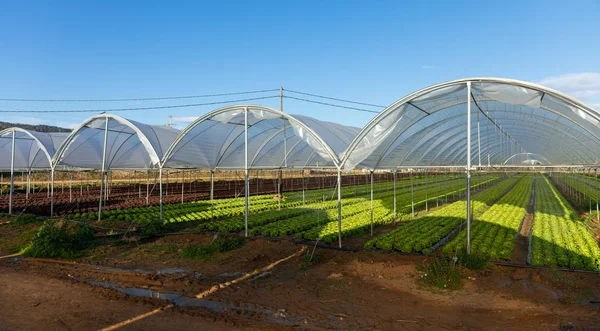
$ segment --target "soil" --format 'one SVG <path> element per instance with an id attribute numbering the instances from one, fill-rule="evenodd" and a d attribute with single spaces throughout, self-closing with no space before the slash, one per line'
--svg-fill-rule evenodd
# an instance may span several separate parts
<path id="1" fill-rule="evenodd" d="M 202 260 L 181 258 L 181 252 L 189 243 L 207 243 L 214 237 L 205 235 L 179 235 L 162 237 L 152 242 L 141 244 L 112 244 L 99 247 L 89 252 L 88 257 L 73 261 L 64 261 L 24 258 L 0 258 L 0 325 L 0 329 L 55 330 L 67 329 L 88 330 L 106 328 L 127 320 L 123 330 L 171 329 L 183 330 L 258 329 L 390 329 L 547 330 L 569 327 L 577 329 L 592 329 L 600 327 L 600 305 L 593 303 L 600 300 L 600 278 L 598 274 L 497 266 L 490 266 L 478 271 L 464 270 L 463 289 L 452 291 L 428 287 L 420 278 L 425 257 L 373 252 L 353 252 L 316 248 L 312 262 L 297 253 L 312 254 L 314 248 L 283 241 L 250 240 L 241 248 Z M 229 307 L 220 312 L 201 307 L 181 306 L 156 297 L 158 293 L 192 297 L 201 296 L 213 305 Z M 154 291 L 153 298 L 124 294 L 101 284 Z"/>
<path id="2" fill-rule="evenodd" d="M 529 251 L 529 240 L 530 234 L 533 224 L 534 215 L 535 211 L 535 177 L 532 183 L 532 191 L 529 203 L 527 207 L 525 215 L 522 221 L 518 232 L 511 260 L 512 263 L 521 264 L 526 264 Z"/>

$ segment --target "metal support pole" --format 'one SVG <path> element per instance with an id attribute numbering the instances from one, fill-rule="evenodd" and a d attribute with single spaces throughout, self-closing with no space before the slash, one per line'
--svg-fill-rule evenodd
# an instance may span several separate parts
<path id="1" fill-rule="evenodd" d="M 588 169 L 588 175 L 586 176 L 587 182 L 587 187 L 586 192 L 591 186 L 591 182 L 590 184 L 591 178 L 591 169 Z M 588 196 L 589 204 L 589 214 L 591 217 L 592 209 L 592 200 L 591 196 Z"/>
<path id="2" fill-rule="evenodd" d="M 471 82 L 467 82 L 467 168 L 466 172 L 467 176 L 466 198 L 467 204 L 466 208 L 467 218 L 467 253 L 470 254 L 471 245 L 470 241 L 471 215 L 471 193 L 470 184 L 471 176 L 470 172 L 471 164 Z"/>
<path id="3" fill-rule="evenodd" d="M 106 151 L 107 145 L 108 129 L 109 119 L 107 116 L 105 119 L 105 128 L 103 146 L 102 164 L 101 169 L 100 195 L 98 213 L 98 221 L 101 221 L 102 206 L 104 178 L 105 178 L 105 173 Z"/>
<path id="4" fill-rule="evenodd" d="M 341 175 L 341 170 L 342 169 L 338 168 L 337 177 L 337 198 L 338 220 L 338 234 L 339 248 L 343 247 L 342 246 L 342 224 L 341 226 L 342 219 L 342 215 L 341 194 L 341 188 L 342 184 Z"/>
<path id="5" fill-rule="evenodd" d="M 149 171 L 151 170 L 147 170 L 146 172 L 147 176 L 146 181 L 146 206 L 150 205 L 149 204 Z"/>
<path id="6" fill-rule="evenodd" d="M 370 210 L 371 234 L 371 238 L 373 235 L 373 191 L 374 177 L 374 173 L 375 172 L 371 171 L 370 176 Z"/>
<path id="7" fill-rule="evenodd" d="M 277 190 L 278 206 L 278 210 L 282 209 L 281 208 L 281 201 L 282 197 L 281 192 L 281 183 L 282 171 L 280 168 L 277 173 L 278 174 L 277 183 Z"/>
<path id="8" fill-rule="evenodd" d="M 302 169 L 302 195 L 303 205 L 305 205 L 305 180 L 304 169 Z"/>
<path id="9" fill-rule="evenodd" d="M 51 205 L 50 216 L 53 217 L 54 205 L 54 169 L 55 168 L 51 167 L 51 190 L 50 197 Z"/>
<path id="10" fill-rule="evenodd" d="M 428 212 L 428 169 L 426 169 L 425 175 L 426 179 L 425 196 L 425 202 L 426 212 Z"/>
<path id="11" fill-rule="evenodd" d="M 594 175 L 596 178 L 596 220 L 600 222 L 600 206 L 598 203 L 598 169 L 594 169 Z"/>
<path id="12" fill-rule="evenodd" d="M 477 111 L 477 129 L 478 147 L 478 164 L 480 168 L 481 166 L 481 150 L 480 131 L 480 120 L 479 111 Z"/>
<path id="13" fill-rule="evenodd" d="M 11 153 L 10 179 L 9 196 L 9 214 L 12 215 L 13 196 L 14 186 L 14 177 L 15 149 L 15 145 L 16 133 L 14 129 L 12 131 Z"/>
<path id="14" fill-rule="evenodd" d="M 396 225 L 397 215 L 397 208 L 396 189 L 396 179 L 397 175 L 396 170 L 394 170 L 393 175 L 393 211 L 394 221 L 394 225 Z"/>
<path id="15" fill-rule="evenodd" d="M 27 176 L 27 180 L 26 197 L 26 201 L 28 201 L 28 197 L 31 189 L 31 182 L 30 178 L 31 174 L 31 172 L 29 169 Z"/>
<path id="16" fill-rule="evenodd" d="M 244 213 L 245 217 L 245 236 L 248 237 L 248 230 L 249 208 L 249 180 L 248 157 L 248 108 L 246 107 L 244 111 L 245 120 L 244 121 L 244 149 L 245 163 L 244 167 L 245 173 L 245 209 Z"/>
<path id="17" fill-rule="evenodd" d="M 184 170 L 182 170 L 182 174 L 181 179 L 182 179 L 181 188 L 181 204 L 185 203 L 184 202 L 184 178 L 185 180 L 184 174 Z"/>
<path id="18" fill-rule="evenodd" d="M 411 187 L 411 203 L 412 213 L 412 217 L 413 219 L 415 215 L 414 200 L 414 189 L 412 169 L 409 170 L 409 171 Z"/>
<path id="19" fill-rule="evenodd" d="M 163 172 L 161 167 L 159 167 L 159 211 L 160 215 L 159 215 L 161 224 L 163 221 L 163 189 L 162 176 L 162 172 Z"/>
<path id="20" fill-rule="evenodd" d="M 436 207 L 439 207 L 439 200 L 438 183 L 438 175 L 436 172 L 434 175 L 435 184 L 436 200 Z"/>
<path id="21" fill-rule="evenodd" d="M 214 202 L 214 170 L 210 170 L 210 197 L 211 207 L 213 206 Z"/>
<path id="22" fill-rule="evenodd" d="M 72 175 L 73 174 L 69 173 L 69 202 L 72 203 Z"/>
<path id="23" fill-rule="evenodd" d="M 485 113 L 488 120 L 486 121 L 485 122 L 485 135 L 487 139 L 487 143 L 488 161 L 488 168 L 492 166 L 490 160 L 490 147 L 491 149 L 490 142 L 490 112 L 486 109 Z"/>

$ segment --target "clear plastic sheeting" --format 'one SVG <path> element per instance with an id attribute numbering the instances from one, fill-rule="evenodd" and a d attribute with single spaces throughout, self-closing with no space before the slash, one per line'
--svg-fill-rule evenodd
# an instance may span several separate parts
<path id="1" fill-rule="evenodd" d="M 309 117 L 289 115 L 267 107 L 252 105 L 240 105 L 222 108 L 209 113 L 193 122 L 183 131 L 165 156 L 163 163 L 163 168 L 224 169 L 246 169 L 246 117 L 248 126 L 247 137 L 248 169 L 300 168 L 337 168 L 342 154 L 360 129 L 317 120 Z"/>
<path id="2" fill-rule="evenodd" d="M 11 168 L 12 144 L 14 134 L 14 140 L 15 144 L 14 149 L 14 169 L 20 171 L 43 170 L 51 169 L 52 165 L 52 159 L 58 149 L 69 133 L 50 133 L 31 131 L 19 128 L 10 128 L 0 131 L 0 161 L 0 170 L 8 172 Z"/>
<path id="3" fill-rule="evenodd" d="M 522 165 L 529 160 L 526 156 L 535 154 L 535 160 L 547 165 L 597 165 L 600 152 L 600 135 L 599 114 L 590 107 L 561 93 L 534 84 L 512 80 L 491 78 L 476 78 L 459 80 L 435 85 L 416 92 L 394 103 L 373 119 L 359 134 L 345 154 L 342 165 L 346 171 L 354 168 L 375 169 L 395 169 L 399 167 L 434 166 L 463 166 L 467 164 L 467 102 L 471 101 L 471 163 L 476 166 Z M 467 82 L 471 82 L 471 96 L 467 95 Z"/>
<path id="4" fill-rule="evenodd" d="M 90 169 L 102 169 L 103 157 L 105 155 L 105 170 L 114 169 L 151 169 L 160 167 L 160 163 L 166 151 L 176 138 L 180 131 L 171 127 L 163 126 L 152 126 L 125 119 L 115 115 L 104 114 L 91 117 L 69 135 L 55 157 L 55 165 L 62 166 Z"/>

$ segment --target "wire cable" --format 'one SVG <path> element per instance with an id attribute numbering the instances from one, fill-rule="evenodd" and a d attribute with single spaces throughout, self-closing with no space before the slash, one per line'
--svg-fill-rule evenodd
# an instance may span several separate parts
<path id="1" fill-rule="evenodd" d="M 360 108 L 358 108 L 340 105 L 328 103 L 317 101 L 289 96 L 284 95 L 283 98 L 291 99 L 301 101 L 318 104 L 328 106 L 353 110 L 364 112 L 373 113 L 377 114 L 381 112 L 377 111 Z"/>
<path id="2" fill-rule="evenodd" d="M 337 101 L 356 104 L 361 105 L 375 107 L 382 108 L 386 108 L 386 106 L 374 104 L 360 102 L 336 98 L 320 95 L 303 92 L 286 89 L 284 89 L 284 91 L 309 96 Z"/>
<path id="3" fill-rule="evenodd" d="M 187 104 L 146 107 L 124 108 L 100 109 L 89 109 L 67 110 L 0 110 L 0 113 L 92 113 L 115 112 L 135 111 L 146 110 L 155 110 L 166 109 L 181 108 L 213 105 L 222 104 L 243 102 L 248 101 L 270 99 L 280 97 L 276 95 L 274 96 L 270 96 L 250 98 L 233 100 L 219 101 L 203 103 Z"/>
<path id="4" fill-rule="evenodd" d="M 134 98 L 100 99 L 43 99 L 9 98 L 0 98 L 0 101 L 29 102 L 111 102 L 134 101 L 142 101 L 165 100 L 186 99 L 215 97 L 226 96 L 238 95 L 253 94 L 270 92 L 279 91 L 279 89 L 266 89 L 264 90 L 245 91 L 228 93 L 208 94 L 201 95 L 181 96 L 155 97 L 141 98 Z"/>

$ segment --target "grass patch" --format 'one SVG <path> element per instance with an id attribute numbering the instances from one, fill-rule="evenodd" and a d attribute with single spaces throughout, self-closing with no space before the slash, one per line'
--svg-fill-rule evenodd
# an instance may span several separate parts
<path id="1" fill-rule="evenodd" d="M 157 234 L 165 232 L 167 230 L 167 226 L 162 222 L 158 219 L 155 219 L 143 225 L 142 230 L 142 235 L 145 237 L 151 237 Z"/>
<path id="2" fill-rule="evenodd" d="M 311 266 L 321 263 L 324 259 L 324 255 L 320 253 L 315 254 L 313 253 L 307 252 L 307 253 L 303 255 L 302 260 L 303 261 L 300 265 L 298 269 L 300 271 L 304 271 L 308 270 Z"/>
<path id="3" fill-rule="evenodd" d="M 16 231 L 8 231 L 0 234 L 0 252 L 3 254 L 12 254 L 17 253 L 21 251 L 30 244 L 38 230 L 38 227 L 32 228 L 14 233 Z"/>
<path id="4" fill-rule="evenodd" d="M 468 269 L 474 270 L 478 270 L 488 265 L 489 261 L 489 257 L 472 254 L 468 254 L 465 250 L 461 250 L 456 255 L 458 264 Z"/>
<path id="5" fill-rule="evenodd" d="M 51 258 L 62 258 L 71 259 L 79 257 L 83 255 L 83 250 L 89 248 L 93 239 L 93 229 L 86 225 L 78 224 L 70 228 L 65 225 L 60 227 L 54 222 L 48 221 L 38 230 L 29 246 L 24 249 L 23 254 L 30 257 Z"/>
<path id="6" fill-rule="evenodd" d="M 45 221 L 46 219 L 45 217 L 33 215 L 34 214 L 22 214 L 17 216 L 13 215 L 10 215 L 6 213 L 0 213 L 0 219 L 5 219 L 9 221 L 10 221 L 10 226 L 22 226 L 34 223 L 40 223 Z"/>
<path id="7" fill-rule="evenodd" d="M 164 244 L 153 244 L 142 247 L 141 250 L 147 253 L 169 254 L 176 253 L 179 249 L 178 245 L 173 243 L 168 243 Z"/>
<path id="8" fill-rule="evenodd" d="M 431 260 L 425 261 L 422 265 L 417 268 L 421 273 L 419 280 L 423 282 L 424 284 L 442 289 L 454 290 L 462 288 L 462 273 L 459 266 L 457 264 L 454 259 L 437 258 Z"/>
<path id="9" fill-rule="evenodd" d="M 206 259 L 217 253 L 225 252 L 233 250 L 244 246 L 246 242 L 244 238 L 218 238 L 207 244 L 190 244 L 183 249 L 182 257 L 186 258 L 201 259 Z"/>

